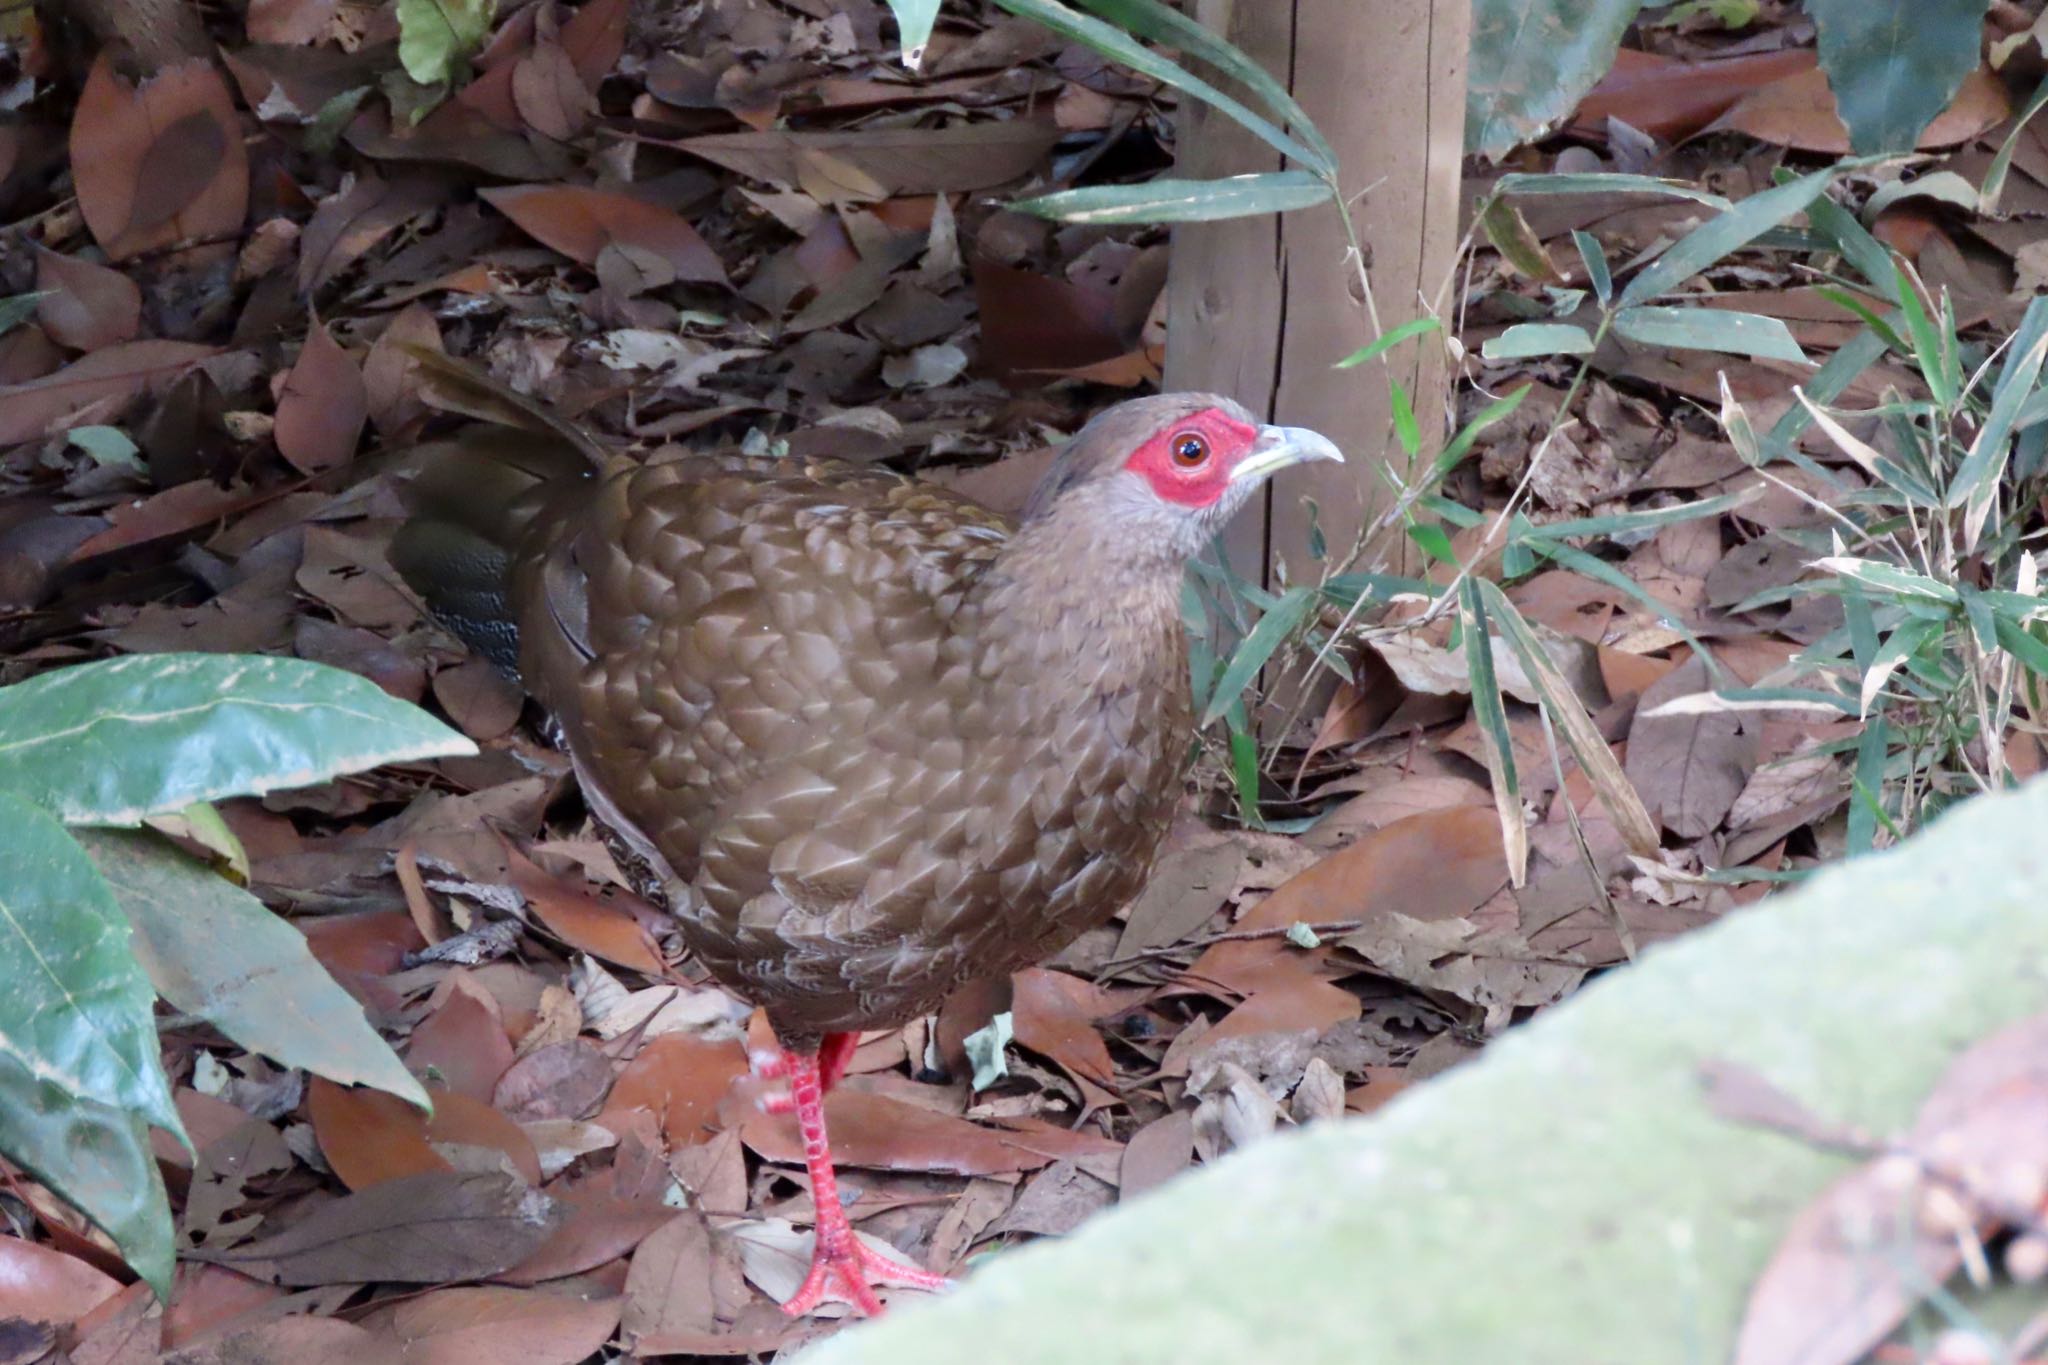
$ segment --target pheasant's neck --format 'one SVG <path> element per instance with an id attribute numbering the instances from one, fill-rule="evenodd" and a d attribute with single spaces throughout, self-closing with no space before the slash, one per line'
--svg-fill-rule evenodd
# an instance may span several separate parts
<path id="1" fill-rule="evenodd" d="M 1011 646 L 1026 640 L 1048 684 L 1090 694 L 1173 688 L 1187 668 L 1181 609 L 1184 557 L 1174 549 L 1158 547 L 1149 537 L 1121 536 L 1082 515 L 1053 515 L 1024 523 L 977 587 L 986 622 L 999 635 L 1012 637 Z"/>

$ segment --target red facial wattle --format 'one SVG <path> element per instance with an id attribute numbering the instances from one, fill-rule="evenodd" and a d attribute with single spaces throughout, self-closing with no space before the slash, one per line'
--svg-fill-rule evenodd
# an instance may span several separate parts
<path id="1" fill-rule="evenodd" d="M 1236 418 L 1220 408 L 1208 408 L 1177 421 L 1153 435 L 1126 461 L 1126 467 L 1144 478 L 1161 501 L 1192 508 L 1207 507 L 1223 497 L 1232 469 L 1258 439 L 1259 428 Z"/>

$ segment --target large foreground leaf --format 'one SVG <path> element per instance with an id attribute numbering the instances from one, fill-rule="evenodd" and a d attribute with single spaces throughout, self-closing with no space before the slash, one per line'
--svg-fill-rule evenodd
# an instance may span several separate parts
<path id="1" fill-rule="evenodd" d="M 142 1121 L 129 1112 L 80 1098 L 63 1083 L 39 1076 L 10 1053 L 0 1052 L 0 1153 L 53 1190 L 113 1238 L 125 1259 L 163 1298 L 168 1296 L 174 1263 L 173 1226 L 166 1191 Z"/>
<path id="2" fill-rule="evenodd" d="M 205 1019 L 246 1049 L 342 1083 L 375 1086 L 427 1109 L 429 1102 L 424 1090 L 367 1022 L 360 1004 L 337 985 L 312 955 L 303 936 L 251 895 L 147 832 L 80 831 L 80 837 L 136 931 L 135 950 L 156 988 L 175 1009 Z"/>
<path id="3" fill-rule="evenodd" d="M 1819 56 L 1856 153 L 1910 152 L 1922 130 L 1951 102 L 1965 77 L 1977 67 L 1986 0 L 1809 0 L 1807 8 L 1817 24 Z"/>
<path id="4" fill-rule="evenodd" d="M 1465 148 L 1497 160 L 1517 146 L 1536 138 L 1565 116 L 1611 67 L 1623 33 L 1641 7 L 1641 0 L 1474 0 L 1465 128 Z"/>
<path id="5" fill-rule="evenodd" d="M 928 1365 L 998 1352 L 1006 1365 L 1088 1358 L 1181 1365 L 1387 1361 L 1676 1364 L 1729 1360 L 1749 1291 L 1796 1214 L 1856 1159 L 1719 1115 L 1708 1103 L 1702 1064 L 1749 1069 L 1822 1118 L 1882 1134 L 1904 1130 L 1949 1062 L 1976 1039 L 2048 1006 L 2048 845 L 2048 781 L 2013 795 L 1974 799 L 1898 850 L 1857 860 L 1646 956 L 1490 1046 L 1480 1058 L 1406 1092 L 1371 1120 L 1334 1123 L 1258 1144 L 1088 1223 L 1072 1237 L 994 1256 L 954 1293 L 825 1342 L 805 1365 Z"/>
<path id="6" fill-rule="evenodd" d="M 396 700 L 365 679 L 332 667 L 292 659 L 204 654 L 154 654 L 62 668 L 0 690 L 0 788 L 34 800 L 66 823 L 122 826 L 196 802 L 306 785 L 386 763 L 477 752 L 473 743 L 409 704 Z"/>
<path id="7" fill-rule="evenodd" d="M 155 994 L 129 948 L 129 927 L 107 886 L 83 850 L 49 814 L 15 796 L 0 791 L 0 988 L 0 1051 L 37 1077 L 109 1106 L 126 1110 L 182 1136 L 183 1131 L 161 1068 L 152 1012 Z"/>

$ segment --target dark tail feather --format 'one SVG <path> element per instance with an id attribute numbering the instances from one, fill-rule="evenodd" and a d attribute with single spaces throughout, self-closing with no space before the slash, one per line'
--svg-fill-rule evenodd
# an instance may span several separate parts
<path id="1" fill-rule="evenodd" d="M 407 493 L 413 512 L 391 542 L 390 560 L 403 579 L 420 595 L 438 620 L 510 677 L 519 677 L 519 633 L 510 596 L 513 556 L 535 518 L 566 485 L 586 481 L 596 472 L 586 452 L 549 433 L 493 427 L 472 427 L 453 440 L 420 446 L 412 462 L 419 467 Z"/>

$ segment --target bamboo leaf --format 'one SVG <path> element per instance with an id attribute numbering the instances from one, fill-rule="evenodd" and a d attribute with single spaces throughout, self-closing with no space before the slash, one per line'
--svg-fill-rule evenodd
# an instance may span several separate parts
<path id="1" fill-rule="evenodd" d="M 1466 660 L 1474 711 L 1503 838 L 1503 850 L 1512 885 L 1518 888 L 1526 884 L 1528 853 L 1526 817 L 1520 794 L 1512 740 L 1494 664 L 1493 644 L 1484 601 L 1478 590 L 1479 579 L 1468 576 L 1460 584 L 1459 604 Z"/>

